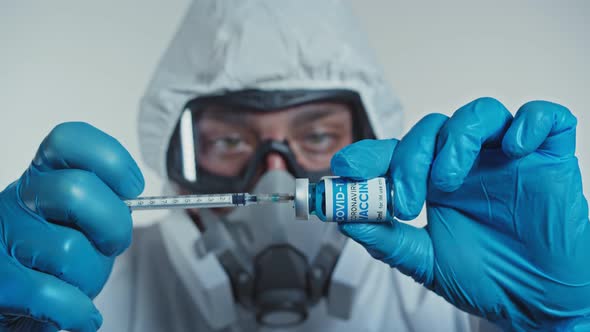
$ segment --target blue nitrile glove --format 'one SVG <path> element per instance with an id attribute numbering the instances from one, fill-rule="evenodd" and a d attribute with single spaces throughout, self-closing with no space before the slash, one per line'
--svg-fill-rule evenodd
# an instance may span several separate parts
<path id="1" fill-rule="evenodd" d="M 360 179 L 388 175 L 392 177 L 395 190 L 394 207 L 396 217 L 407 221 L 416 217 L 426 201 L 428 225 L 421 229 L 397 222 L 389 225 L 375 224 L 348 224 L 340 226 L 343 232 L 364 246 L 372 256 L 409 275 L 462 310 L 481 316 L 511 331 L 562 330 L 588 331 L 590 311 L 590 232 L 587 203 L 582 191 L 582 182 L 575 151 L 576 119 L 565 107 L 548 102 L 536 101 L 523 105 L 514 118 L 499 101 L 489 98 L 482 98 L 460 108 L 451 118 L 438 114 L 428 115 L 418 122 L 402 140 L 363 141 L 348 147 L 335 155 L 332 161 L 332 170 L 337 175 Z"/>
<path id="2" fill-rule="evenodd" d="M 86 123 L 66 123 L 58 126 L 44 139 L 31 165 L 18 181 L 13 183 L 0 193 L 0 331 L 53 331 L 60 329 L 75 331 L 96 331 L 102 323 L 102 317 L 91 301 L 103 287 L 110 273 L 115 256 L 124 251 L 130 245 L 132 229 L 131 213 L 120 197 L 135 197 L 143 191 L 144 181 L 141 172 L 128 152 L 113 138 Z"/>

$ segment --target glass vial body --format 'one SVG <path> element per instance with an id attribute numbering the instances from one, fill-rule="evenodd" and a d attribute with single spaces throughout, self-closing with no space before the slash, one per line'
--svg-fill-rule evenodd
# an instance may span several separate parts
<path id="1" fill-rule="evenodd" d="M 394 191 L 390 180 L 382 177 L 365 180 L 354 180 L 336 177 L 325 177 L 316 183 L 309 183 L 309 179 L 296 179 L 295 207 L 297 219 L 308 220 L 310 215 L 315 215 L 322 221 L 341 222 L 359 222 L 366 223 L 391 222 L 393 218 L 393 205 Z"/>

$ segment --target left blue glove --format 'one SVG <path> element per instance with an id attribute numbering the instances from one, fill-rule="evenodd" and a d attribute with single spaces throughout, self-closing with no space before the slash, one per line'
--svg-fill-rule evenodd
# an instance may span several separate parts
<path id="1" fill-rule="evenodd" d="M 116 139 L 85 123 L 64 123 L 54 128 L 41 144 L 32 163 L 20 178 L 0 193 L 0 331 L 47 331 L 66 330 L 77 332 L 94 332 L 100 327 L 103 319 L 91 301 L 101 290 L 107 280 L 116 256 L 123 252 L 131 243 L 132 223 L 130 212 L 120 197 L 134 197 L 140 194 L 144 185 L 143 177 L 133 158 Z"/>
<path id="2" fill-rule="evenodd" d="M 386 175 L 392 176 L 395 191 L 394 206 L 396 218 L 404 220 L 414 219 L 426 202 L 428 224 L 424 229 L 397 222 L 390 225 L 372 224 L 343 224 L 341 230 L 366 248 L 372 256 L 409 275 L 462 310 L 478 315 L 498 324 L 506 330 L 518 331 L 547 330 L 590 330 L 590 228 L 588 222 L 588 207 L 582 191 L 582 182 L 575 152 L 575 136 L 576 119 L 565 107 L 548 102 L 536 101 L 523 105 L 514 118 L 499 101 L 489 98 L 481 98 L 460 108 L 451 118 L 438 114 L 426 116 L 414 126 L 402 140 L 364 141 L 351 145 L 335 155 L 332 161 L 333 174 L 358 179 L 365 179 Z"/>

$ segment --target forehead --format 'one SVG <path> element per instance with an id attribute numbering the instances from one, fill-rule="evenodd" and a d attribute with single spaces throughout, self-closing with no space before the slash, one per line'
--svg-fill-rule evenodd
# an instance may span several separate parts
<path id="1" fill-rule="evenodd" d="M 312 123 L 317 120 L 332 118 L 343 120 L 350 117 L 352 109 L 348 104 L 337 102 L 317 102 L 281 109 L 274 111 L 259 111 L 241 108 L 236 108 L 218 105 L 210 105 L 206 106 L 200 115 L 201 119 L 206 119 L 217 120 L 225 122 L 231 122 L 239 124 L 260 125 L 268 124 L 273 125 L 287 124 L 294 125 Z"/>

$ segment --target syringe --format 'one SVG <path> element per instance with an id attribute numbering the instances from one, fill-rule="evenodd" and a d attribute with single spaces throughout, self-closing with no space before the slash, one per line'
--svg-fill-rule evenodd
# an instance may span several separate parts
<path id="1" fill-rule="evenodd" d="M 146 197 L 142 197 L 135 199 L 123 200 L 131 210 L 146 210 L 179 208 L 183 209 L 194 208 L 215 208 L 245 206 L 254 204 L 271 203 L 284 203 L 293 202 L 295 197 L 294 194 L 275 193 L 269 194 L 229 193 L 225 194 L 212 194 L 190 195 L 160 196 Z"/>
<path id="2" fill-rule="evenodd" d="M 365 180 L 355 180 L 333 177 L 326 177 L 315 183 L 310 183 L 308 179 L 296 179 L 294 193 L 279 193 L 261 194 L 239 193 L 209 194 L 141 197 L 124 201 L 131 210 L 171 209 L 176 208 L 184 209 L 195 208 L 214 208 L 235 207 L 268 203 L 293 203 L 296 218 L 302 220 L 318 220 L 345 223 L 349 222 L 372 223 L 391 223 L 394 219 L 394 192 L 391 179 L 381 177 Z M 309 218 L 313 214 L 318 218 Z"/>

